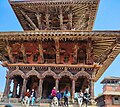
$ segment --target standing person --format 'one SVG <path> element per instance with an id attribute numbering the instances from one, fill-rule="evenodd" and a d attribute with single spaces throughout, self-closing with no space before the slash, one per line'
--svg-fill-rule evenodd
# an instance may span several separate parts
<path id="1" fill-rule="evenodd" d="M 62 96 L 60 92 L 59 91 L 58 89 L 56 96 L 57 97 L 59 106 L 61 105 L 60 101 Z"/>
<path id="2" fill-rule="evenodd" d="M 85 90 L 84 94 L 84 98 L 86 105 L 86 107 L 88 106 L 88 103 L 90 99 L 90 95 L 88 91 Z"/>
<path id="3" fill-rule="evenodd" d="M 78 101 L 79 107 L 82 107 L 83 101 L 83 93 L 81 89 L 80 92 L 78 94 Z"/>
<path id="4" fill-rule="evenodd" d="M 36 93 L 34 89 L 32 89 L 30 96 L 31 101 L 31 105 L 34 105 L 35 101 Z"/>
<path id="5" fill-rule="evenodd" d="M 64 98 L 64 105 L 67 106 L 68 106 L 68 101 L 70 96 L 70 92 L 69 92 L 67 87 L 65 91 L 64 92 L 64 96 L 63 94 Z"/>
<path id="6" fill-rule="evenodd" d="M 52 96 L 52 100 L 54 96 L 55 98 L 57 93 L 57 92 L 55 87 L 53 87 L 51 94 Z"/>

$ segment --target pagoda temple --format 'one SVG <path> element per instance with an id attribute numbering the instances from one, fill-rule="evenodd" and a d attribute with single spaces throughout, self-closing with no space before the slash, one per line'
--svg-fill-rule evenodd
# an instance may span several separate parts
<path id="1" fill-rule="evenodd" d="M 53 87 L 54 87 L 61 92 L 63 92 L 67 86 L 71 93 L 71 99 L 75 98 L 74 97 L 74 93 L 79 91 L 80 89 L 84 90 L 89 87 L 89 91 L 93 99 L 94 97 L 94 84 L 101 76 L 113 61 L 120 52 L 120 31 L 92 31 L 98 7 L 100 0 L 8 0 L 17 17 L 24 30 L 25 31 L 4 32 L 0 32 L 0 58 L 3 66 L 8 68 L 6 76 L 6 84 L 3 96 L 6 97 L 9 93 L 11 89 L 10 84 L 13 83 L 13 98 L 22 98 L 24 92 L 28 89 L 35 89 L 37 94 L 37 98 L 47 99 L 50 94 Z"/>

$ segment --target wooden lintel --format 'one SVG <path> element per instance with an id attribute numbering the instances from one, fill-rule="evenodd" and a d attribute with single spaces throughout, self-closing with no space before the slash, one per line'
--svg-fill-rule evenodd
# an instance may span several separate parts
<path id="1" fill-rule="evenodd" d="M 22 9 L 20 10 L 22 14 L 33 27 L 35 30 L 39 30 L 37 27 L 30 18 Z"/>
<path id="2" fill-rule="evenodd" d="M 69 67 L 82 68 L 100 68 L 103 66 L 96 64 L 96 63 L 92 65 L 78 64 L 74 65 L 64 64 L 26 64 L 22 63 L 10 64 L 7 63 L 7 65 L 6 63 L 7 67 L 19 66 L 23 67 L 21 66 L 28 66 L 32 67 L 30 66 L 43 67 L 48 67 L 46 66 L 51 67 Z"/>

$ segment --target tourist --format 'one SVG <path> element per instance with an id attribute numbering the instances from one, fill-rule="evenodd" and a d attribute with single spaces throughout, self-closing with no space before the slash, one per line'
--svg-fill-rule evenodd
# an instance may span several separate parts
<path id="1" fill-rule="evenodd" d="M 67 106 L 68 106 L 68 101 L 70 96 L 70 92 L 69 92 L 67 87 L 65 91 L 64 92 L 64 96 L 63 94 L 64 100 L 64 105 Z"/>
<path id="2" fill-rule="evenodd" d="M 7 104 L 3 107 L 13 107 L 13 105 L 9 104 Z"/>
<path id="3" fill-rule="evenodd" d="M 78 94 L 78 103 L 79 107 L 82 107 L 83 101 L 83 93 L 81 89 L 80 92 Z"/>
<path id="4" fill-rule="evenodd" d="M 57 97 L 59 106 L 61 105 L 60 101 L 62 97 L 61 93 L 60 93 L 58 89 L 56 96 Z"/>
<path id="5" fill-rule="evenodd" d="M 52 99 L 55 97 L 56 97 L 57 92 L 55 87 L 54 86 L 51 93 Z"/>
<path id="6" fill-rule="evenodd" d="M 85 97 L 83 97 L 85 101 L 86 107 L 88 106 L 88 102 L 90 101 L 90 95 L 88 91 L 86 89 L 83 96 Z"/>
<path id="7" fill-rule="evenodd" d="M 8 95 L 8 101 L 10 104 L 10 100 L 12 97 L 12 92 L 10 90 L 10 93 Z"/>
<path id="8" fill-rule="evenodd" d="M 24 104 L 27 105 L 25 104 L 29 105 L 30 101 L 30 93 L 28 88 L 27 90 L 24 94 L 25 98 L 24 96 Z"/>
<path id="9" fill-rule="evenodd" d="M 31 105 L 34 105 L 35 101 L 36 93 L 34 89 L 33 88 L 30 95 Z"/>

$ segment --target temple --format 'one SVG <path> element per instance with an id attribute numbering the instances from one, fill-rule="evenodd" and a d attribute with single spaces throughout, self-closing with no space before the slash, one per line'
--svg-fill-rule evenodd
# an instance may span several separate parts
<path id="1" fill-rule="evenodd" d="M 101 76 L 120 52 L 120 31 L 92 31 L 97 11 L 100 0 L 8 0 L 15 13 L 24 30 L 25 31 L 5 32 L 0 32 L 0 60 L 2 61 L 2 65 L 8 68 L 6 78 L 6 84 L 3 96 L 6 97 L 11 89 L 11 83 L 13 83 L 13 98 L 22 98 L 24 92 L 28 89 L 32 89 L 34 88 L 37 94 L 37 98 L 47 99 L 51 93 L 52 88 L 55 86 L 58 91 L 63 92 L 67 86 L 71 93 L 71 99 L 75 98 L 74 97 L 74 93 L 79 91 L 81 89 L 84 91 L 87 87 L 93 99 L 94 97 L 94 84 Z"/>

